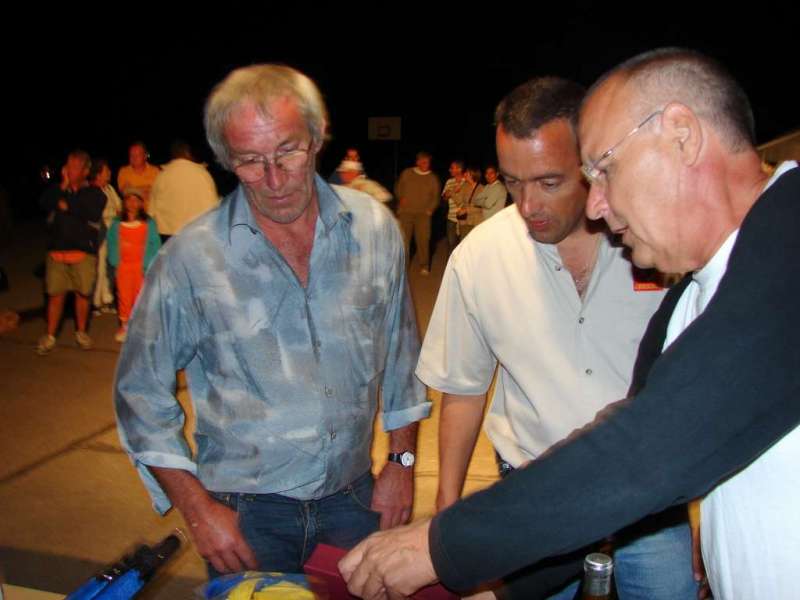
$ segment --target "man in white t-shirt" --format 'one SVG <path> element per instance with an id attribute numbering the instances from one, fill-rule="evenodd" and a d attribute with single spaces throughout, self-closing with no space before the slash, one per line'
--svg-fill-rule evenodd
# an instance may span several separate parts
<path id="1" fill-rule="evenodd" d="M 637 280 L 631 264 L 623 255 L 623 247 L 611 245 L 606 228 L 589 223 L 585 213 L 588 190 L 581 172 L 575 127 L 584 88 L 570 81 L 549 77 L 534 79 L 514 89 L 499 105 L 495 114 L 497 152 L 501 171 L 515 203 L 475 229 L 454 251 L 447 266 L 417 366 L 417 376 L 429 386 L 443 392 L 440 428 L 440 474 L 437 505 L 442 510 L 459 499 L 495 371 L 497 376 L 484 426 L 500 459 L 501 475 L 535 459 L 553 445 L 595 418 L 597 412 L 626 395 L 639 343 L 648 321 L 663 299 L 663 289 L 649 281 Z M 691 542 L 685 509 L 666 516 L 644 536 L 637 530 L 621 536 L 614 569 L 620 595 L 628 600 L 695 600 L 696 587 L 691 578 Z M 573 600 L 580 572 L 554 585 L 552 598 Z M 519 578 L 506 584 L 518 593 L 533 596 L 529 583 Z"/>
<path id="2" fill-rule="evenodd" d="M 189 222 L 219 204 L 220 200 L 214 181 L 208 172 L 205 166 L 195 161 L 191 148 L 186 142 L 177 141 L 172 144 L 171 153 L 172 159 L 157 176 L 150 192 L 148 212 L 155 220 L 163 242 L 179 232 Z"/>

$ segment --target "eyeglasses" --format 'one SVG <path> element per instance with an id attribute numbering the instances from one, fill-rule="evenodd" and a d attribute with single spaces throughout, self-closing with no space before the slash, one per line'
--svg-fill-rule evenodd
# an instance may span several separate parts
<path id="1" fill-rule="evenodd" d="M 618 142 L 602 154 L 599 158 L 588 165 L 584 164 L 580 167 L 582 172 L 591 185 L 601 185 L 604 181 L 605 171 L 597 166 L 613 155 L 623 143 L 635 134 L 647 124 L 652 119 L 663 112 L 663 108 L 651 114 L 635 127 Z"/>
<path id="2" fill-rule="evenodd" d="M 311 148 L 311 143 L 309 146 L 303 149 L 297 149 L 283 152 L 276 155 L 272 158 L 262 155 L 257 156 L 243 160 L 235 161 L 233 165 L 233 170 L 242 182 L 247 183 L 254 183 L 262 179 L 266 174 L 269 165 L 284 172 L 290 173 L 299 171 L 307 164 L 309 155 Z"/>

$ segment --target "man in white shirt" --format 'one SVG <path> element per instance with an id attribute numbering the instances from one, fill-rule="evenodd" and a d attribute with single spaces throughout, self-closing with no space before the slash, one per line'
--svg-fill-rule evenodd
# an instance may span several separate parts
<path id="1" fill-rule="evenodd" d="M 516 204 L 477 228 L 452 252 L 427 331 L 416 373 L 425 384 L 443 392 L 440 428 L 440 473 L 437 507 L 442 510 L 459 499 L 495 371 L 497 375 L 485 428 L 501 460 L 501 474 L 522 466 L 590 421 L 608 404 L 626 396 L 641 335 L 664 295 L 660 287 L 636 277 L 631 264 L 623 255 L 623 247 L 610 244 L 607 229 L 588 222 L 585 213 L 588 190 L 581 172 L 575 127 L 584 89 L 574 82 L 549 77 L 530 80 L 513 90 L 496 108 L 496 143 L 500 168 Z M 691 578 L 691 542 L 685 509 L 650 526 L 645 537 L 638 530 L 621 537 L 614 571 L 620 595 L 628 600 L 695 600 L 696 587 Z M 573 600 L 580 573 L 575 571 L 573 584 L 558 592 L 571 577 L 555 584 L 555 598 Z M 516 595 L 532 596 L 531 589 L 517 589 Z"/>
<path id="2" fill-rule="evenodd" d="M 151 188 L 148 212 L 155 220 L 163 242 L 179 232 L 188 222 L 219 204 L 219 197 L 213 180 L 204 166 L 194 161 L 191 149 L 185 142 L 177 141 L 172 144 L 171 154 L 173 159 L 160 171 Z"/>

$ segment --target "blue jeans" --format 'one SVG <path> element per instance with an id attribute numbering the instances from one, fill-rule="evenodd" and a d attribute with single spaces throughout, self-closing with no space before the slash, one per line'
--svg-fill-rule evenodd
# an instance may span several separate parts
<path id="1" fill-rule="evenodd" d="M 302 567 L 319 542 L 348 549 L 379 528 L 380 514 L 370 509 L 374 481 L 371 473 L 367 472 L 341 491 L 318 500 L 300 501 L 276 494 L 211 493 L 218 500 L 238 512 L 240 530 L 257 557 L 259 570 L 292 573 L 302 572 Z M 208 563 L 209 578 L 215 578 L 220 574 Z"/>
<path id="2" fill-rule="evenodd" d="M 696 600 L 697 584 L 694 580 L 691 562 L 691 536 L 688 524 L 682 523 L 641 536 L 621 545 L 616 546 L 614 553 L 614 579 L 619 600 Z M 548 600 L 574 600 L 580 581 L 576 580 L 557 593 L 549 597 Z"/>

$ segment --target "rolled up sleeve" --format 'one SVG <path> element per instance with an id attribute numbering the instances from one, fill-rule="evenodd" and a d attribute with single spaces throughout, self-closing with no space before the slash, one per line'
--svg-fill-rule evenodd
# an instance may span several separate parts
<path id="1" fill-rule="evenodd" d="M 147 467 L 156 466 L 183 469 L 196 475 L 197 469 L 184 434 L 185 414 L 176 397 L 176 371 L 183 369 L 194 354 L 196 318 L 188 313 L 182 290 L 181 277 L 172 270 L 167 257 L 162 255 L 157 258 L 149 272 L 130 321 L 127 340 L 123 347 L 116 371 L 114 390 L 114 402 L 119 436 L 123 447 L 129 455 L 153 501 L 154 508 L 163 515 L 171 506 L 170 501 Z"/>
<path id="2" fill-rule="evenodd" d="M 393 276 L 391 287 L 391 301 L 387 310 L 385 326 L 388 343 L 382 389 L 382 423 L 385 431 L 397 429 L 429 416 L 431 409 L 431 402 L 427 401 L 425 386 L 414 376 L 414 370 L 419 354 L 420 346 L 415 314 L 406 276 L 404 252 L 402 241 L 395 221 L 392 218 L 387 227 L 387 236 L 391 250 L 389 254 Z"/>

